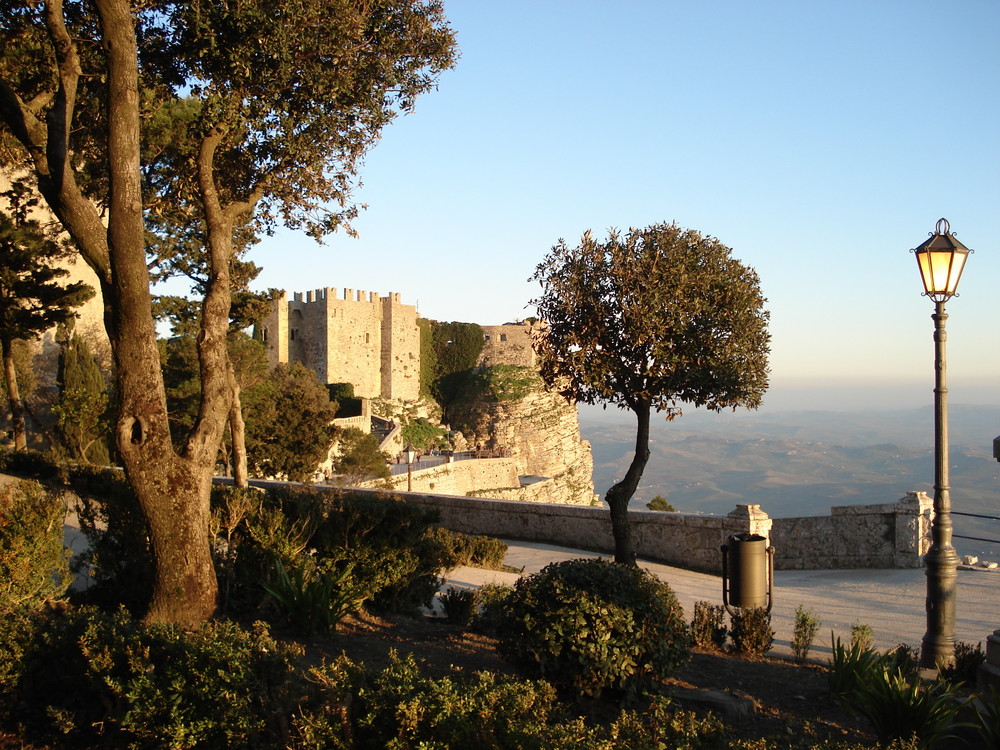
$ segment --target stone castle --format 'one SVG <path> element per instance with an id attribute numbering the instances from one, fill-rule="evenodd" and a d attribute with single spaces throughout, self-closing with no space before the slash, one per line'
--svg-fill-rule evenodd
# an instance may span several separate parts
<path id="1" fill-rule="evenodd" d="M 271 312 L 262 327 L 261 336 L 266 345 L 270 365 L 298 362 L 312 369 L 324 383 L 352 383 L 358 398 L 414 401 L 419 399 L 420 336 L 416 306 L 402 303 L 400 294 L 391 292 L 388 296 L 345 288 L 340 298 L 334 288 L 327 287 L 303 293 L 295 292 L 290 300 L 284 290 L 273 299 Z M 531 343 L 532 323 L 511 323 L 498 326 L 483 326 L 485 343 L 477 365 L 484 367 L 500 364 L 534 367 L 535 359 Z"/>
<path id="2" fill-rule="evenodd" d="M 420 337 L 415 306 L 402 304 L 398 292 L 382 297 L 375 293 L 345 289 L 339 299 L 335 289 L 327 287 L 304 293 L 295 293 L 290 301 L 285 291 L 280 292 L 272 302 L 272 310 L 262 328 L 262 338 L 266 345 L 270 365 L 298 362 L 313 370 L 324 383 L 352 383 L 356 396 L 367 399 L 380 398 L 399 401 L 411 401 L 419 399 L 420 355 Z"/>

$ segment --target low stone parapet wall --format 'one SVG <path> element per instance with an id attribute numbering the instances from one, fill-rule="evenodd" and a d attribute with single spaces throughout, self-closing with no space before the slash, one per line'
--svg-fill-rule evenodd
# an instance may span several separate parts
<path id="1" fill-rule="evenodd" d="M 896 503 L 888 504 L 833 507 L 827 516 L 773 519 L 771 538 L 775 551 L 775 568 L 782 569 L 891 568 L 922 567 L 922 556 L 929 550 L 932 499 L 922 492 L 910 492 Z"/>
<path id="2" fill-rule="evenodd" d="M 614 555 L 614 546 L 608 508 L 511 501 L 417 493 L 403 493 L 398 496 L 406 502 L 439 510 L 441 526 L 464 533 L 541 542 L 590 550 Z M 772 520 L 756 506 L 739 506 L 727 516 L 715 516 L 647 511 L 629 512 L 637 556 L 681 567 L 713 573 L 721 573 L 721 547 L 731 535 L 746 533 L 768 535 Z M 379 494 L 374 490 L 349 490 L 353 492 Z"/>
<path id="3" fill-rule="evenodd" d="M 713 573 L 722 573 L 722 546 L 735 534 L 755 534 L 765 537 L 774 548 L 776 569 L 894 568 L 919 567 L 930 545 L 931 500 L 924 492 L 911 492 L 894 504 L 834 507 L 829 516 L 771 519 L 758 505 L 739 505 L 726 516 L 649 511 L 628 512 L 637 556 L 679 567 Z M 441 526 L 464 533 L 540 542 L 584 549 L 614 555 L 614 545 L 608 508 L 604 507 L 527 502 L 424 493 L 349 488 L 343 491 L 360 495 L 387 496 L 439 511 Z M 265 486 L 272 483 L 251 480 L 251 484 Z"/>

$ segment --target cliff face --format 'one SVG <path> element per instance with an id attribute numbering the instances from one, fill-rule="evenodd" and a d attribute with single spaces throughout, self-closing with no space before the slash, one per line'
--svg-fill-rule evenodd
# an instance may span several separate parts
<path id="1" fill-rule="evenodd" d="M 594 498 L 592 457 L 589 442 L 581 440 L 576 409 L 557 394 L 547 392 L 535 368 L 515 365 L 495 365 L 481 370 L 467 398 L 448 409 L 452 428 L 461 431 L 472 447 L 478 446 L 514 460 L 521 488 L 489 492 L 489 497 L 569 504 L 591 504 Z"/>

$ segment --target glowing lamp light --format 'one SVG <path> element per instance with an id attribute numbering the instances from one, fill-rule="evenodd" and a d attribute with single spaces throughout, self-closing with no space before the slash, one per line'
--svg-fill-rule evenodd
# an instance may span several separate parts
<path id="1" fill-rule="evenodd" d="M 931 237 L 914 250 L 919 267 L 926 295 L 936 302 L 943 302 L 955 294 L 968 255 L 971 251 L 950 233 L 950 223 L 942 217 L 936 224 L 935 231 Z"/>

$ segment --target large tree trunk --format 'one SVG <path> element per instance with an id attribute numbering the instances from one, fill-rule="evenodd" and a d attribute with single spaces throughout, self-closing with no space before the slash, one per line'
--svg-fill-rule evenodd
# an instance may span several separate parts
<path id="1" fill-rule="evenodd" d="M 140 174 L 138 63 L 134 29 L 129 4 L 121 0 L 96 0 L 107 50 L 109 101 L 108 146 L 111 190 L 109 208 L 108 245 L 111 273 L 109 316 L 109 330 L 116 367 L 120 401 L 116 437 L 122 463 L 149 524 L 155 567 L 154 589 L 146 621 L 193 625 L 212 616 L 216 608 L 217 584 L 209 543 L 209 499 L 212 471 L 228 406 L 228 389 L 220 388 L 219 349 L 225 364 L 225 330 L 228 323 L 228 302 L 219 332 L 216 305 L 204 311 L 199 346 L 216 356 L 202 359 L 203 397 L 199 417 L 183 455 L 177 456 L 172 447 L 155 328 L 151 312 L 148 271 L 146 267 Z"/>
<path id="2" fill-rule="evenodd" d="M 248 487 L 248 481 L 247 458 L 245 442 L 245 424 L 243 418 L 241 404 L 241 389 L 237 382 L 234 387 L 233 400 L 229 415 L 229 423 L 232 440 L 232 459 L 234 486 L 244 488 Z"/>
<path id="3" fill-rule="evenodd" d="M 23 403 L 20 396 L 15 370 L 12 344 L 11 340 L 3 339 L 2 344 L 2 355 L 5 383 L 8 396 L 15 450 L 22 451 L 26 449 L 26 432 Z"/>
<path id="4" fill-rule="evenodd" d="M 649 430 L 651 406 L 648 401 L 640 401 L 632 406 L 637 418 L 637 430 L 634 457 L 623 479 L 613 485 L 608 491 L 605 498 L 610 508 L 610 515 L 615 546 L 615 562 L 632 566 L 636 566 L 636 557 L 628 515 L 629 503 L 635 492 L 649 458 Z"/>

